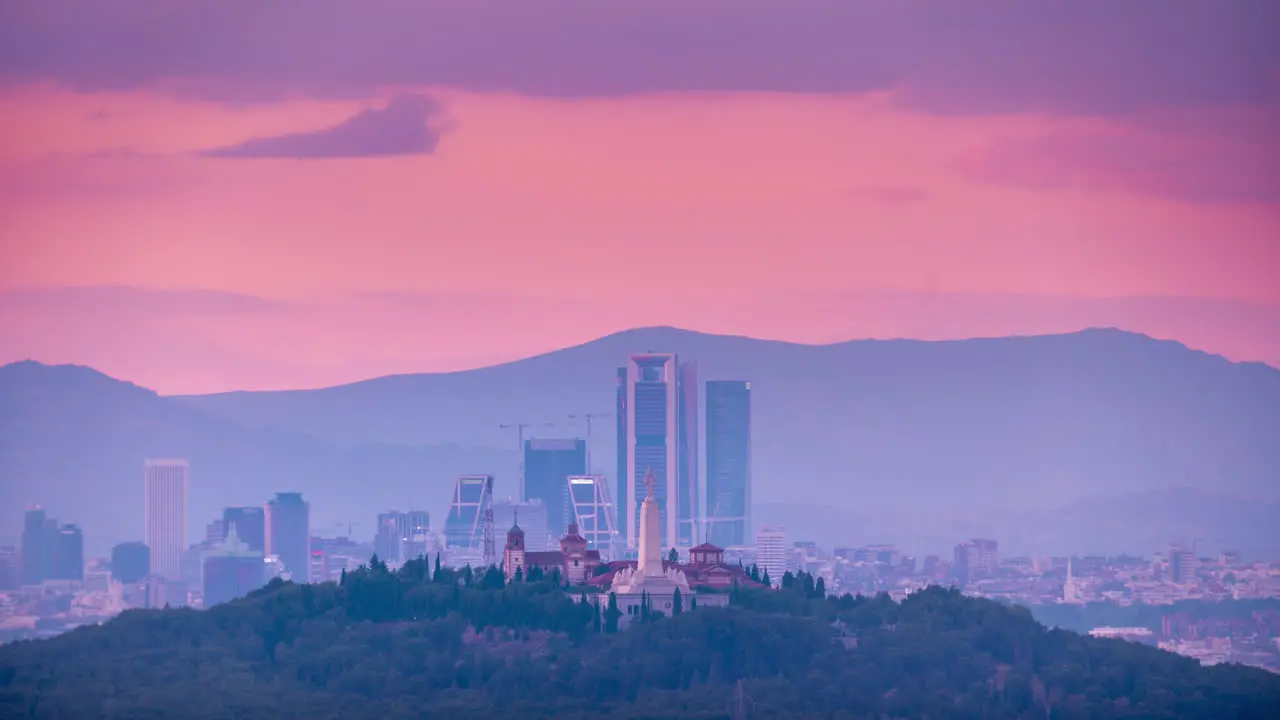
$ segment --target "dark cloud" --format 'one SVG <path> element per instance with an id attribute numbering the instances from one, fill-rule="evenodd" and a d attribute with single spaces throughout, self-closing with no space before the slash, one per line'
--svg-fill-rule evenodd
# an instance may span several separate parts
<path id="1" fill-rule="evenodd" d="M 433 99 L 423 96 L 400 96 L 391 100 L 385 108 L 367 110 L 331 128 L 316 131 L 253 139 L 232 146 L 207 150 L 200 154 L 210 157 L 239 158 L 340 158 L 428 154 L 434 151 L 439 139 L 439 130 L 430 125 L 430 121 L 439 114 L 440 106 Z"/>
<path id="2" fill-rule="evenodd" d="M 0 0 L 0 74 L 10 82 L 51 79 L 79 89 L 121 89 L 164 86 L 223 100 L 262 101 L 298 92 L 318 96 L 369 96 L 376 88 L 437 85 L 560 97 L 604 96 L 663 91 L 758 91 L 844 93 L 899 89 L 914 108 L 936 113 L 1037 112 L 1115 114 L 1152 108 L 1280 103 L 1280 3 L 1273 0 L 1083 0 L 1049 2 L 920 0 L 912 3 L 841 0 L 657 0 L 621 2 L 582 0 L 455 2 L 448 0 L 312 0 L 303 6 L 286 0 L 69 0 L 40 3 Z"/>

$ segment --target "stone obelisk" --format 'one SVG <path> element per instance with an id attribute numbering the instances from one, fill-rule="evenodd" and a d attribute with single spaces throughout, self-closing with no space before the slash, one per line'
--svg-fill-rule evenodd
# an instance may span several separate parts
<path id="1" fill-rule="evenodd" d="M 640 522 L 640 538 L 638 574 L 647 577 L 658 577 L 665 575 L 661 551 L 661 526 L 659 508 L 653 498 L 653 489 L 655 480 L 652 468 L 645 474 L 646 496 L 641 505 Z"/>

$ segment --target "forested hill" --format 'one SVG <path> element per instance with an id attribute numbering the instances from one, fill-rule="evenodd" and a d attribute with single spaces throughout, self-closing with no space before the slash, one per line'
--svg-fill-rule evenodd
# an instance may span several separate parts
<path id="1" fill-rule="evenodd" d="M 379 563 L 346 576 L 341 584 L 299 586 L 276 582 L 248 598 L 208 610 L 130 611 L 102 626 L 82 628 L 56 638 L 0 647 L 0 717 L 9 718 L 536 718 L 733 718 L 735 696 L 749 718 L 1191 718 L 1273 718 L 1280 705 L 1280 676 L 1237 666 L 1201 667 L 1197 662 L 1148 647 L 1043 628 L 1025 611 L 935 588 L 914 594 L 899 605 L 886 598 L 818 598 L 806 581 L 780 591 L 735 592 L 730 609 L 703 608 L 642 622 L 624 633 L 613 632 L 615 616 L 575 603 L 550 582 L 503 584 L 497 572 L 460 577 L 447 569 L 434 575 L 421 560 L 393 574 Z"/>

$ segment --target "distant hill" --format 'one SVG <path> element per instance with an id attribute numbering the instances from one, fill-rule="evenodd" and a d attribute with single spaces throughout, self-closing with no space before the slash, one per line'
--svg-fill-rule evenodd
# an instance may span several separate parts
<path id="1" fill-rule="evenodd" d="M 277 491 L 301 490 L 312 503 L 313 529 L 348 520 L 363 521 L 365 532 L 370 534 L 375 512 L 447 495 L 451 478 L 507 461 L 498 451 L 452 447 L 412 447 L 365 443 L 340 447 L 322 439 L 279 430 L 250 429 L 84 367 L 20 362 L 0 368 L 0 509 L 0 536 L 20 535 L 23 508 L 40 503 L 58 520 L 83 525 L 91 552 L 104 553 L 115 542 L 143 537 L 143 460 L 148 457 L 182 457 L 191 461 L 190 518 L 192 538 L 203 537 L 205 523 L 219 516 L 225 505 L 261 504 Z"/>
<path id="2" fill-rule="evenodd" d="M 343 442 L 380 441 L 514 447 L 514 437 L 498 429 L 499 422 L 563 423 L 545 434 L 584 432 L 566 424 L 568 414 L 613 410 L 616 368 L 634 351 L 674 351 L 698 363 L 702 379 L 747 379 L 753 383 L 755 501 L 842 509 L 905 527 L 904 534 L 918 536 L 944 524 L 984 521 L 992 515 L 1052 511 L 1078 501 L 1184 488 L 1252 500 L 1280 501 L 1280 371 L 1262 364 L 1236 363 L 1170 342 L 1118 330 L 1099 329 L 1061 335 L 939 342 L 867 340 L 817 346 L 704 334 L 668 328 L 646 328 L 619 333 L 586 344 L 508 364 L 464 372 L 394 376 L 320 390 L 236 393 L 178 398 L 190 406 L 249 425 L 286 428 Z M 593 427 L 595 466 L 612 475 L 614 442 L 613 417 Z"/>
<path id="3" fill-rule="evenodd" d="M 567 415 L 613 410 L 616 368 L 634 351 L 675 351 L 699 363 L 701 377 L 752 381 L 755 494 L 759 523 L 783 520 L 797 539 L 833 538 L 832 542 L 897 542 L 910 552 L 942 551 L 970 533 L 992 534 L 1015 552 L 1113 551 L 1151 552 L 1176 539 L 1220 537 L 1220 543 L 1280 551 L 1280 517 L 1268 524 L 1280 497 L 1280 371 L 1264 365 L 1235 363 L 1173 343 L 1115 330 L 1094 330 L 1066 335 L 940 342 L 867 341 L 811 346 L 649 327 L 509 364 L 459 373 L 395 376 L 319 390 L 165 397 L 85 368 L 24 362 L 0 368 L 0 508 L 0 537 L 20 534 L 21 507 L 42 502 L 57 518 L 84 524 L 91 543 L 135 538 L 141 535 L 142 458 L 178 455 L 192 460 L 192 534 L 227 504 L 264 502 L 275 491 L 298 489 L 313 500 L 314 526 L 357 520 L 367 536 L 376 511 L 414 503 L 441 519 L 453 478 L 465 472 L 494 472 L 502 495 L 514 492 L 515 433 L 498 429 L 500 422 L 561 423 L 530 434 L 585 434 Z M 592 451 L 594 468 L 613 476 L 614 418 L 595 420 Z"/>

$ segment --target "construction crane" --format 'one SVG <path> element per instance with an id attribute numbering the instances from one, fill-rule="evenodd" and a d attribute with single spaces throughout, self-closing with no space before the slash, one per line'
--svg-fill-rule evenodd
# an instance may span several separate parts
<path id="1" fill-rule="evenodd" d="M 612 417 L 612 413 L 583 413 L 579 414 L 569 414 L 568 416 L 571 420 L 584 419 L 586 424 L 586 449 L 585 468 L 588 475 L 595 474 L 592 468 L 591 461 L 592 433 L 592 420 Z"/>
<path id="2" fill-rule="evenodd" d="M 499 424 L 499 430 L 515 429 L 517 433 L 517 440 L 518 444 L 517 453 L 519 463 L 518 476 L 518 494 L 517 498 L 519 502 L 524 502 L 526 498 L 525 493 L 525 473 L 524 460 L 525 430 L 535 427 L 554 427 L 554 423 L 537 424 L 520 422 L 522 423 Z"/>

